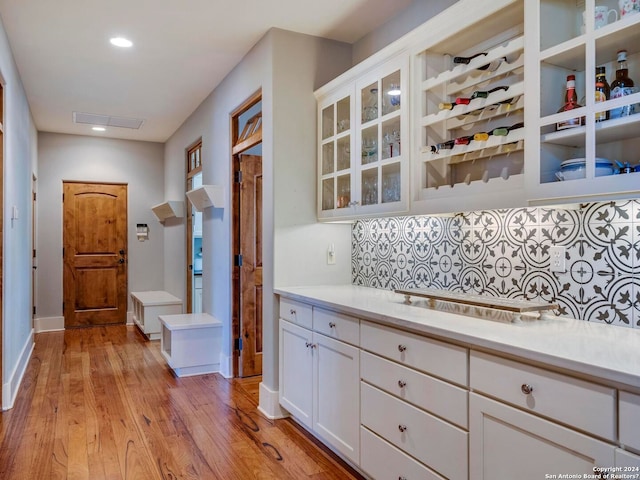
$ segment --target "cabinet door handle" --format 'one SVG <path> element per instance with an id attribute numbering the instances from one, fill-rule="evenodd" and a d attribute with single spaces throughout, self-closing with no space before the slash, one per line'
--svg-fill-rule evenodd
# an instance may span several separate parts
<path id="1" fill-rule="evenodd" d="M 398 344 L 398 348 L 399 352 L 403 352 L 406 351 L 407 347 L 404 345 L 400 344 L 399 346 Z"/>
<path id="2" fill-rule="evenodd" d="M 333 322 L 330 322 L 329 325 L 330 328 L 335 328 L 336 326 L 337 325 Z"/>
<path id="3" fill-rule="evenodd" d="M 403 476 L 399 476 L 398 479 L 399 480 L 407 480 L 407 478 Z"/>
<path id="4" fill-rule="evenodd" d="M 399 388 L 404 388 L 406 386 L 406 382 L 402 380 L 400 380 L 396 383 L 398 383 Z"/>
<path id="5" fill-rule="evenodd" d="M 532 393 L 533 392 L 533 388 L 531 385 L 527 384 L 522 384 L 521 386 L 521 390 L 523 394 L 528 395 Z"/>
<path id="6" fill-rule="evenodd" d="M 398 425 L 399 430 L 402 434 L 403 433 L 407 430 L 407 426 L 405 425 Z"/>
<path id="7" fill-rule="evenodd" d="M 296 310 L 294 309 L 290 309 L 290 314 L 292 315 L 296 315 Z"/>

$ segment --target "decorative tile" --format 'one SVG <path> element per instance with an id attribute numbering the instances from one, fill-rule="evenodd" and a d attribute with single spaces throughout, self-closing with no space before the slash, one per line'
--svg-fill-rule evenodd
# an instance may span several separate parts
<path id="1" fill-rule="evenodd" d="M 640 200 L 584 204 L 571 208 L 523 208 L 461 213 L 451 217 L 412 216 L 355 221 L 352 232 L 352 280 L 354 284 L 386 289 L 420 287 L 427 287 L 512 298 L 556 302 L 559 306 L 557 314 L 605 324 L 640 328 Z M 555 244 L 567 247 L 567 273 L 551 273 L 549 248 Z"/>

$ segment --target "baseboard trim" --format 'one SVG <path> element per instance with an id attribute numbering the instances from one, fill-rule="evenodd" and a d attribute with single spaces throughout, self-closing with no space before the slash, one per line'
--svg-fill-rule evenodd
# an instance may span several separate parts
<path id="1" fill-rule="evenodd" d="M 233 378 L 233 369 L 232 365 L 233 357 L 229 357 L 225 355 L 222 351 L 220 354 L 220 369 L 219 373 L 225 378 Z"/>
<path id="2" fill-rule="evenodd" d="M 259 385 L 259 404 L 258 409 L 266 418 L 274 420 L 288 417 L 289 415 L 285 410 L 280 407 L 279 400 L 279 392 L 269 389 L 262 381 Z"/>
<path id="3" fill-rule="evenodd" d="M 133 311 L 127 311 L 126 325 L 133 325 L 135 324 L 133 318 Z"/>
<path id="4" fill-rule="evenodd" d="M 2 409 L 7 410 L 13 408 L 16 397 L 27 369 L 28 363 L 35 346 L 34 339 L 34 330 L 32 329 L 22 350 L 15 366 L 7 382 L 3 384 L 2 393 Z"/>
<path id="5" fill-rule="evenodd" d="M 60 331 L 65 329 L 64 324 L 64 317 L 40 317 L 34 319 L 34 329 L 35 333 L 50 332 L 56 331 Z"/>

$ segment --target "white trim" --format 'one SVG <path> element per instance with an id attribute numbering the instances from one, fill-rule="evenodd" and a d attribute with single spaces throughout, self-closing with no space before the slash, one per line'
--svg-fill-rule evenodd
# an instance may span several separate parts
<path id="1" fill-rule="evenodd" d="M 38 317 L 34 319 L 34 329 L 35 333 L 49 332 L 58 331 L 62 331 L 65 329 L 64 322 L 64 317 Z"/>
<path id="2" fill-rule="evenodd" d="M 233 360 L 232 356 L 227 357 L 222 351 L 220 354 L 220 369 L 219 373 L 225 378 L 232 378 L 233 374 L 232 360 Z"/>
<path id="3" fill-rule="evenodd" d="M 126 325 L 134 325 L 134 316 L 133 311 L 127 311 L 127 314 Z"/>
<path id="4" fill-rule="evenodd" d="M 271 390 L 262 382 L 259 385 L 259 403 L 258 410 L 267 418 L 272 420 L 284 418 L 289 416 L 288 412 L 281 408 L 279 401 L 279 392 Z"/>
<path id="5" fill-rule="evenodd" d="M 2 391 L 2 409 L 7 410 L 13 408 L 16 397 L 26 371 L 27 366 L 35 345 L 34 340 L 34 330 L 32 329 L 28 338 L 21 352 L 17 362 L 7 382 L 3 384 Z"/>

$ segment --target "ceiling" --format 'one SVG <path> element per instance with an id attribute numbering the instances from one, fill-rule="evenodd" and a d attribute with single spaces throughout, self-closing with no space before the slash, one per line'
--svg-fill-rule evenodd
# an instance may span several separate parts
<path id="1" fill-rule="evenodd" d="M 162 142 L 166 141 L 263 35 L 272 27 L 353 43 L 394 16 L 397 11 L 409 5 L 411 0 L 119 0 L 0 0 L 0 13 L 26 92 L 37 129 L 43 131 Z M 73 123 L 73 112 L 122 117 L 145 120 L 139 130 L 110 126 L 104 133 L 92 132 L 91 125 Z M 108 42 L 112 36 L 125 36 L 134 42 L 132 49 L 115 48 Z"/>

